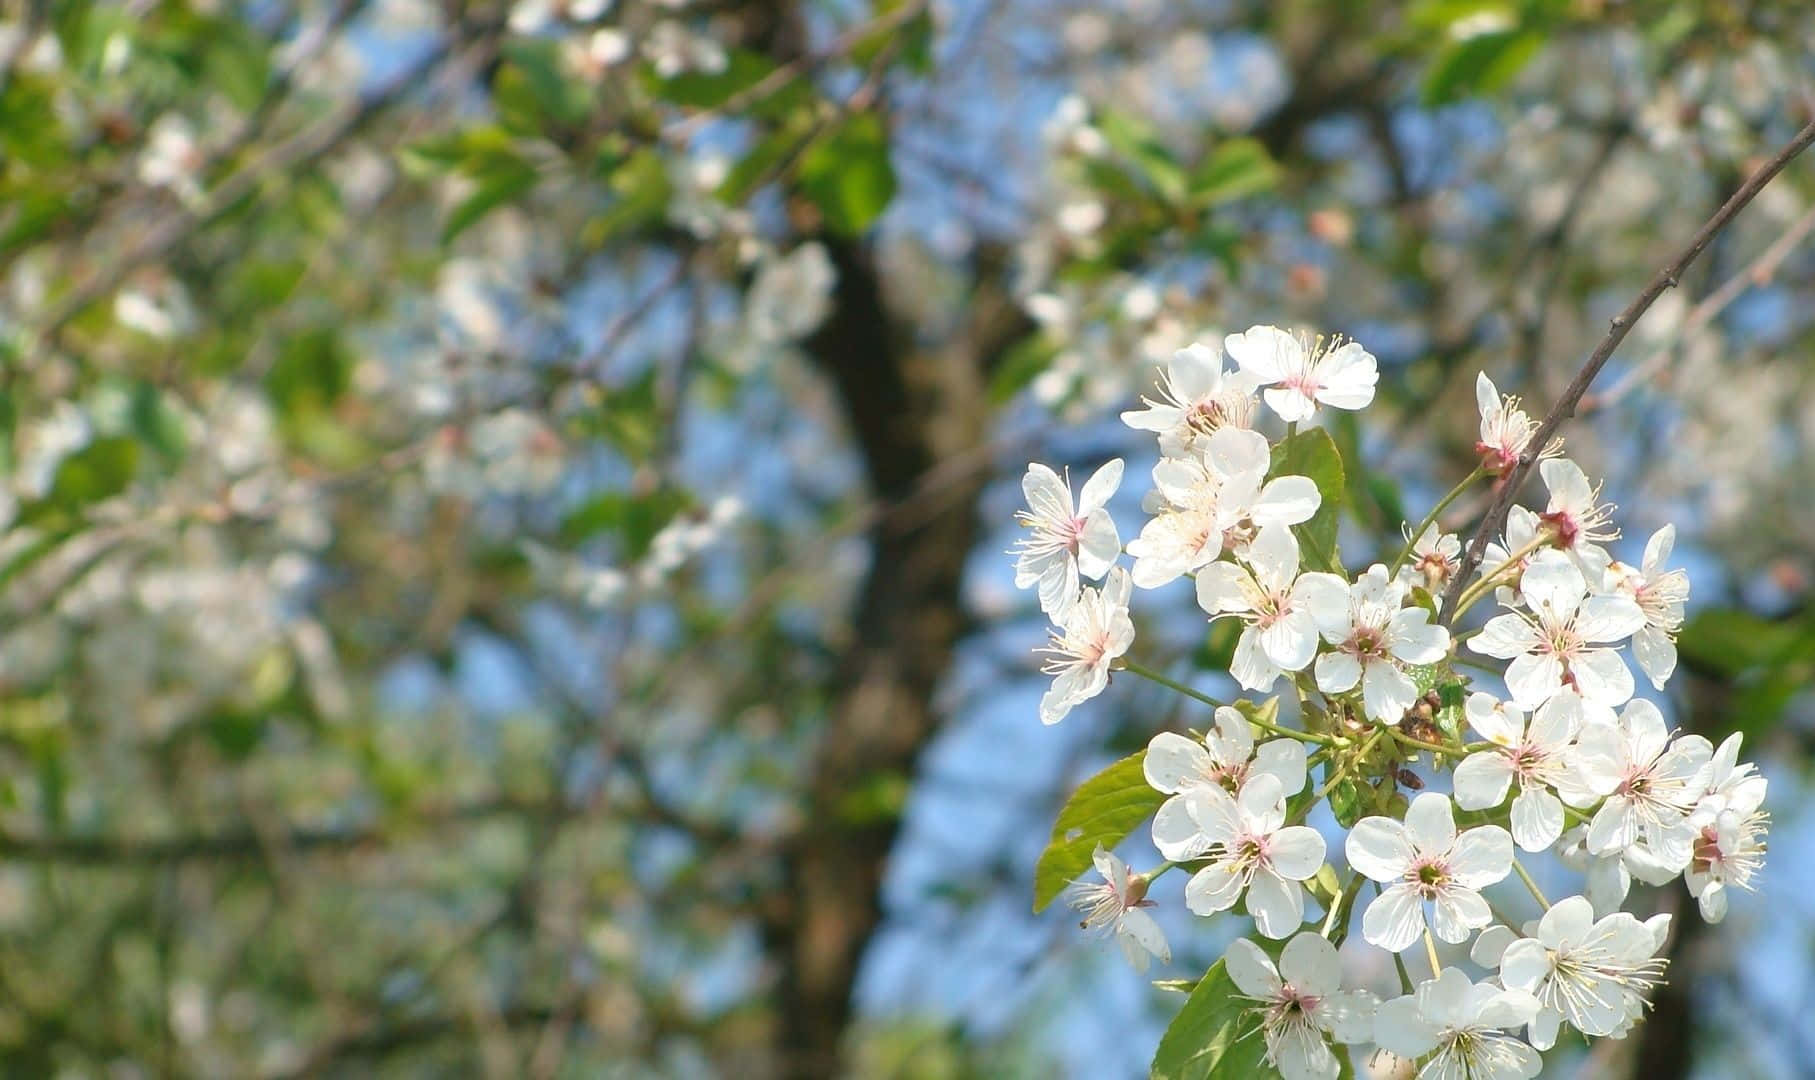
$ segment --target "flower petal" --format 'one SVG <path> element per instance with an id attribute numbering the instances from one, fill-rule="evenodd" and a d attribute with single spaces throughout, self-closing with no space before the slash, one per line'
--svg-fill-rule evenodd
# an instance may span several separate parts
<path id="1" fill-rule="evenodd" d="M 1397 880 L 1406 873 L 1416 855 L 1403 823 L 1384 816 L 1371 816 L 1358 821 L 1345 840 L 1344 850 L 1349 865 L 1374 881 L 1385 883 Z"/>
<path id="2" fill-rule="evenodd" d="M 1467 830 L 1456 838 L 1449 859 L 1449 867 L 1456 882 L 1469 889 L 1478 889 L 1500 882 L 1509 874 L 1514 856 L 1512 839 L 1505 829 L 1494 825 L 1486 825 Z"/>
<path id="3" fill-rule="evenodd" d="M 1274 963 L 1260 947 L 1246 938 L 1239 938 L 1231 943 L 1224 956 L 1225 972 L 1243 995 L 1260 1000 L 1272 999 L 1278 995 L 1283 985 L 1281 975 Z"/>
<path id="4" fill-rule="evenodd" d="M 1391 952 L 1401 952 L 1417 941 L 1425 925 L 1422 902 L 1410 886 L 1402 883 L 1388 887 L 1368 905 L 1363 914 L 1363 935 L 1365 940 Z"/>
<path id="5" fill-rule="evenodd" d="M 1424 792 L 1412 800 L 1405 814 L 1405 835 L 1416 851 L 1424 855 L 1442 855 L 1450 851 L 1456 842 L 1457 836 L 1450 799 L 1441 793 Z"/>

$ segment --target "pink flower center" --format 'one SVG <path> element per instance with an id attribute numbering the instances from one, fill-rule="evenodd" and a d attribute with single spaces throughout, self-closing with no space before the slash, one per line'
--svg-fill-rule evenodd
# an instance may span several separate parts
<path id="1" fill-rule="evenodd" d="M 1581 530 L 1580 525 L 1568 511 L 1555 511 L 1539 515 L 1540 521 L 1553 532 L 1558 547 L 1566 550 L 1574 547 Z"/>
<path id="2" fill-rule="evenodd" d="M 1452 876 L 1446 861 L 1440 858 L 1428 856 L 1420 856 L 1407 871 L 1406 878 L 1423 899 L 1435 899 L 1449 883 Z"/>

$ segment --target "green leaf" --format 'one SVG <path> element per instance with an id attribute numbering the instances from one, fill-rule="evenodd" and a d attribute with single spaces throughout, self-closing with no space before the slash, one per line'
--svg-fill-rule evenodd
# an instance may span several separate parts
<path id="1" fill-rule="evenodd" d="M 498 207 L 515 199 L 533 189 L 540 175 L 535 167 L 523 159 L 514 157 L 493 159 L 478 180 L 478 185 L 470 194 L 451 210 L 442 228 L 441 241 L 446 244 Z"/>
<path id="2" fill-rule="evenodd" d="M 1050 842 L 1035 866 L 1034 911 L 1040 911 L 1091 867 L 1094 850 L 1099 844 L 1107 849 L 1115 846 L 1157 809 L 1167 796 L 1148 785 L 1142 771 L 1145 750 L 1123 758 L 1080 785 L 1062 809 L 1052 829 Z"/>
<path id="3" fill-rule="evenodd" d="M 531 38 L 513 38 L 501 48 L 506 62 L 498 67 L 493 84 L 493 95 L 499 114 L 511 128 L 532 135 L 545 135 L 548 128 L 570 128 L 585 122 L 591 111 L 590 91 L 583 82 L 565 74 L 559 55 L 559 43 L 553 39 Z"/>
<path id="4" fill-rule="evenodd" d="M 1353 826 L 1365 813 L 1371 800 L 1372 790 L 1353 777 L 1345 777 L 1329 792 L 1328 800 L 1337 823 L 1345 829 Z"/>
<path id="5" fill-rule="evenodd" d="M 717 72 L 687 71 L 666 79 L 656 79 L 653 84 L 656 95 L 673 104 L 699 109 L 713 109 L 723 105 L 735 95 L 749 89 L 776 69 L 775 61 L 751 50 L 735 49 L 728 52 L 725 67 Z"/>
<path id="6" fill-rule="evenodd" d="M 1308 563 L 1321 563 L 1323 569 L 1342 573 L 1337 543 L 1340 514 L 1346 491 L 1345 471 L 1341 456 L 1329 434 L 1321 428 L 1310 428 L 1274 446 L 1269 476 L 1302 475 L 1312 479 L 1321 497 L 1319 509 L 1310 520 L 1294 528 L 1303 549 L 1303 558 Z"/>
<path id="7" fill-rule="evenodd" d="M 1114 151 L 1137 169 L 1150 188 L 1170 203 L 1183 203 L 1188 187 L 1187 178 L 1183 168 L 1150 127 L 1130 114 L 1114 110 L 1103 110 L 1097 123 L 1105 139 Z"/>
<path id="8" fill-rule="evenodd" d="M 1204 975 L 1162 1037 L 1150 1069 L 1151 1080 L 1242 1080 L 1267 1074 L 1264 1066 L 1265 1044 L 1258 1034 L 1258 1019 L 1250 1013 L 1254 1004 L 1242 996 L 1226 973 L 1223 960 L 1218 960 Z"/>
<path id="9" fill-rule="evenodd" d="M 118 494 L 126 489 L 136 473 L 139 451 L 139 442 L 127 436 L 113 436 L 95 440 L 60 463 L 46 501 L 60 507 L 73 510 Z"/>
<path id="10" fill-rule="evenodd" d="M 1514 78 L 1541 48 L 1546 40 L 1542 32 L 1531 29 L 1509 29 L 1474 35 L 1451 43 L 1442 50 L 1434 61 L 1422 88 L 1423 103 L 1428 106 L 1450 103 L 1469 96 L 1490 94 L 1502 88 Z"/>
<path id="11" fill-rule="evenodd" d="M 576 544 L 608 532 L 618 534 L 622 542 L 624 560 L 633 562 L 642 558 L 656 534 L 680 513 L 692 506 L 692 498 L 685 492 L 668 488 L 643 495 L 634 495 L 621 492 L 607 492 L 578 507 L 563 519 L 559 530 L 562 540 L 569 544 Z"/>
<path id="12" fill-rule="evenodd" d="M 802 194 L 816 204 L 833 230 L 849 235 L 862 234 L 881 213 L 895 194 L 896 180 L 890 157 L 888 140 L 883 118 L 874 112 L 854 115 L 827 137 L 815 142 L 802 157 L 797 178 Z"/>
<path id="13" fill-rule="evenodd" d="M 988 390 L 990 404 L 1000 405 L 1012 398 L 1048 368 L 1060 351 L 1058 343 L 1043 333 L 1034 333 L 1023 338 L 1007 350 L 991 374 Z"/>
<path id="14" fill-rule="evenodd" d="M 1207 156 L 1191 177 L 1189 189 L 1194 202 L 1201 206 L 1214 206 L 1269 189 L 1277 183 L 1280 171 L 1263 144 L 1254 139 L 1244 137 L 1223 141 Z"/>

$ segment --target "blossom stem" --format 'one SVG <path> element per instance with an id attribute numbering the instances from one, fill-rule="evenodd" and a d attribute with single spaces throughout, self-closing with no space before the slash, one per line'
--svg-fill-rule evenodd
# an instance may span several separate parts
<path id="1" fill-rule="evenodd" d="M 1541 531 L 1531 541 L 1508 555 L 1507 559 L 1467 588 L 1458 600 L 1451 617 L 1456 620 L 1483 595 L 1493 588 L 1500 576 L 1515 566 L 1527 556 L 1551 543 L 1553 537 L 1547 532 Z"/>
<path id="2" fill-rule="evenodd" d="M 1220 707 L 1224 704 L 1182 683 L 1178 682 L 1140 664 L 1123 659 L 1123 669 L 1213 707 Z M 1283 727 L 1249 716 L 1249 722 L 1263 729 L 1277 734 L 1320 745 L 1330 745 L 1332 740 L 1326 736 Z"/>
<path id="3" fill-rule="evenodd" d="M 1314 806 L 1322 802 L 1343 778 L 1354 764 L 1367 755 L 1386 732 L 1385 728 L 1377 728 L 1363 743 L 1334 766 L 1323 785 L 1317 791 L 1310 805 Z"/>
<path id="4" fill-rule="evenodd" d="M 1451 662 L 1457 664 L 1498 675 L 1503 674 L 1503 669 L 1485 660 L 1465 656 L 1458 652 L 1450 657 Z"/>
<path id="5" fill-rule="evenodd" d="M 1360 889 L 1363 878 L 1359 871 L 1351 870 L 1340 897 L 1330 911 L 1321 929 L 1321 935 L 1339 947 L 1346 939 L 1351 914 Z"/>
<path id="6" fill-rule="evenodd" d="M 1441 965 L 1433 936 L 1427 925 L 1423 935 L 1427 959 L 1431 969 L 1433 978 L 1439 977 L 1441 973 Z"/>
<path id="7" fill-rule="evenodd" d="M 1420 522 L 1408 538 L 1404 546 L 1389 568 L 1388 579 L 1396 578 L 1399 571 L 1412 554 L 1417 541 L 1448 507 L 1477 481 L 1487 474 L 1484 466 L 1477 466 L 1471 473 L 1445 495 Z"/>
<path id="8" fill-rule="evenodd" d="M 1405 964 L 1402 954 L 1393 952 L 1393 958 L 1401 983 L 1403 991 L 1407 994 L 1415 993 L 1415 988 Z"/>
<path id="9" fill-rule="evenodd" d="M 1471 751 L 1465 748 L 1452 747 L 1426 741 L 1400 732 L 1397 727 L 1388 725 L 1380 728 L 1400 744 L 1449 756 L 1462 757 Z"/>
<path id="10" fill-rule="evenodd" d="M 1551 905 L 1533 878 L 1517 859 L 1513 859 L 1512 867 L 1533 897 L 1545 911 L 1550 910 Z"/>

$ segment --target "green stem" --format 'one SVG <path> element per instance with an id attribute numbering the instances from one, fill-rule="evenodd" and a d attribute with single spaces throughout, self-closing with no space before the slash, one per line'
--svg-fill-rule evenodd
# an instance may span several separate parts
<path id="1" fill-rule="evenodd" d="M 1340 897 L 1328 915 L 1321 930 L 1322 935 L 1339 947 L 1346 940 L 1351 914 L 1363 880 L 1362 875 L 1352 869 Z"/>
<path id="2" fill-rule="evenodd" d="M 1225 703 L 1219 702 L 1186 685 L 1164 676 L 1153 670 L 1124 658 L 1122 669 L 1214 707 L 1222 707 Z M 1332 740 L 1325 736 L 1283 727 L 1251 717 L 1245 717 L 1252 724 L 1273 733 L 1320 745 L 1330 745 Z"/>
<path id="3" fill-rule="evenodd" d="M 1464 655 L 1458 651 L 1450 657 L 1452 663 L 1499 675 L 1504 673 L 1502 668 L 1495 666 L 1487 661 Z"/>
<path id="4" fill-rule="evenodd" d="M 1344 777 L 1352 765 L 1367 755 L 1378 741 L 1387 731 L 1383 728 L 1377 728 L 1357 749 L 1337 763 L 1322 786 L 1317 791 L 1310 805 L 1314 806 L 1322 801 Z"/>
<path id="5" fill-rule="evenodd" d="M 1529 873 L 1515 858 L 1512 867 L 1533 897 L 1540 905 L 1543 910 L 1548 911 L 1551 905 Z"/>
<path id="6" fill-rule="evenodd" d="M 1393 958 L 1402 986 L 1403 991 L 1407 994 L 1415 993 L 1415 988 L 1401 954 L 1394 953 Z"/>
<path id="7" fill-rule="evenodd" d="M 1396 726 L 1387 725 L 1380 728 L 1397 742 L 1403 745 L 1453 757 L 1462 757 L 1474 751 L 1469 747 L 1453 747 L 1429 742 L 1400 732 Z M 1481 748 L 1486 748 L 1489 744 L 1483 743 Z"/>
<path id="8" fill-rule="evenodd" d="M 1417 541 L 1447 508 L 1469 488 L 1486 474 L 1485 466 L 1478 466 L 1440 500 L 1411 533 L 1404 547 L 1389 568 L 1388 577 L 1393 580 L 1411 555 Z"/>
<path id="9" fill-rule="evenodd" d="M 1528 555 L 1550 544 L 1552 538 L 1548 532 L 1540 531 L 1536 537 L 1516 551 L 1509 554 L 1507 559 L 1467 588 L 1458 599 L 1455 611 L 1451 616 L 1451 621 L 1459 620 L 1472 604 L 1494 587 L 1500 576 L 1515 566 Z"/>

